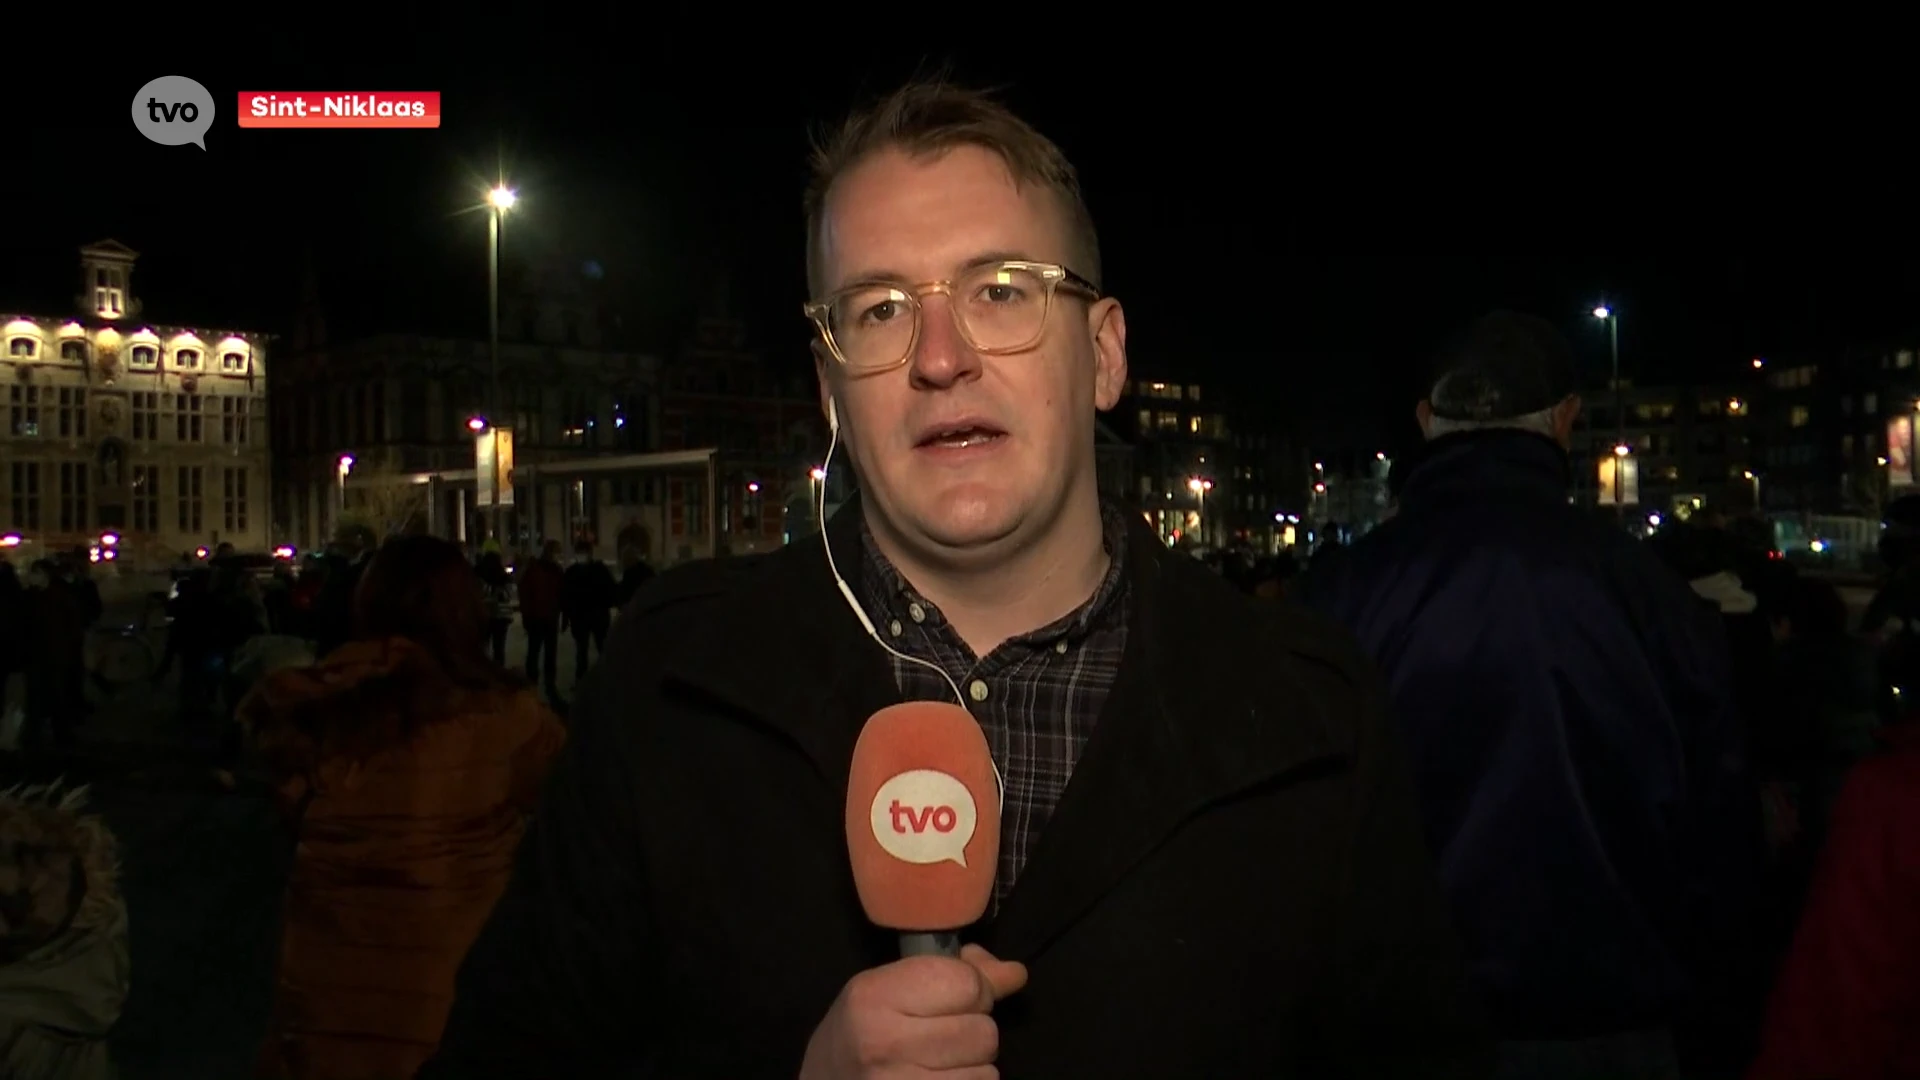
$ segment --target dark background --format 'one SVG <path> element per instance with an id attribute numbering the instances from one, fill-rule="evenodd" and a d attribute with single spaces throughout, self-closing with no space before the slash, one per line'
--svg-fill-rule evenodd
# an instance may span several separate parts
<path id="1" fill-rule="evenodd" d="M 372 49 L 337 50 L 295 39 L 137 55 L 82 79 L 25 79 L 12 89 L 59 133 L 30 152 L 34 167 L 0 171 L 0 193 L 14 212 L 0 275 L 0 311 L 67 311 L 79 244 L 111 236 L 142 252 L 134 287 L 152 321 L 284 332 L 310 274 L 339 330 L 376 326 L 481 335 L 485 325 L 485 217 L 473 210 L 490 179 L 503 174 L 524 199 L 508 222 L 508 269 L 540 253 L 597 263 L 653 348 L 670 350 L 687 316 L 721 284 L 769 357 L 804 364 L 801 193 L 809 129 L 915 72 L 949 67 L 961 80 L 1003 87 L 1007 99 L 1059 141 L 1080 167 L 1105 248 L 1107 286 L 1127 303 L 1136 374 L 1207 380 L 1298 416 L 1316 445 L 1391 446 L 1407 440 L 1423 361 L 1448 331 L 1492 307 L 1517 307 L 1558 321 L 1597 381 L 1607 365 L 1603 328 L 1585 313 L 1603 299 L 1621 313 L 1622 367 L 1641 384 L 1721 378 L 1745 370 L 1752 356 L 1822 348 L 1909 328 L 1919 286 L 1904 220 L 1866 207 L 1904 184 L 1893 169 L 1805 170 L 1853 136 L 1816 116 L 1794 126 L 1761 86 L 1707 105 L 1662 97 L 1626 110 L 1614 86 L 1477 83 L 1357 66 L 1332 75 L 1295 68 L 1315 47 L 1146 62 L 1093 49 L 901 51 L 877 61 L 865 50 L 816 48 L 803 33 L 729 50 L 714 35 L 644 36 L 586 19 L 563 31 L 520 27 L 508 17 L 477 39 L 442 26 L 393 30 Z M 239 130 L 232 115 L 239 90 L 441 90 L 440 130 Z M 130 123 L 132 93 L 158 74 L 185 74 L 208 86 L 220 111 L 203 150 L 148 144 Z"/>

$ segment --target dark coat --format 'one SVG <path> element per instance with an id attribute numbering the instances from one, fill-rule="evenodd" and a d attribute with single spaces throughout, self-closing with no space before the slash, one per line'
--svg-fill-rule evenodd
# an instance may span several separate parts
<path id="1" fill-rule="evenodd" d="M 1136 525 L 1129 545 L 1130 632 L 1123 672 L 1055 815 L 999 915 L 964 936 L 1030 967 L 1030 985 L 997 1007 L 1005 1077 L 1444 1077 L 1481 1074 L 1482 1041 L 1378 680 L 1343 634 L 1309 616 L 1249 601 Z M 847 861 L 843 809 L 853 744 L 868 715 L 899 699 L 888 664 L 841 601 L 818 546 L 805 542 L 765 556 L 691 564 L 656 578 L 617 624 L 604 662 L 577 696 L 569 740 L 520 855 L 513 881 L 465 964 L 439 1058 L 421 1077 L 516 1076 L 794 1077 L 811 1033 L 850 976 L 898 958 L 898 938 L 864 919 Z M 857 509 L 839 513 L 829 530 L 841 568 L 859 567 Z"/>
<path id="2" fill-rule="evenodd" d="M 1475 982 L 1503 1039 L 1578 1039 L 1670 1024 L 1688 1005 L 1702 950 L 1750 882 L 1734 870 L 1759 817 L 1740 774 L 1741 748 L 1725 642 L 1714 613 L 1640 543 L 1568 503 L 1568 456 L 1550 440 L 1527 432 L 1497 430 L 1450 435 L 1430 443 L 1406 485 L 1398 515 L 1355 545 L 1347 558 L 1324 573 L 1317 564 L 1300 591 L 1306 603 L 1351 629 L 1384 671 L 1421 786 L 1426 827 L 1470 954 Z"/>

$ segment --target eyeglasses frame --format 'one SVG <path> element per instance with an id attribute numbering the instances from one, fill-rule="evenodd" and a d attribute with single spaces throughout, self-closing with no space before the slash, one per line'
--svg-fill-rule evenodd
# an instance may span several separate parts
<path id="1" fill-rule="evenodd" d="M 864 280 L 851 283 L 820 299 L 803 304 L 803 314 L 812 321 L 822 341 L 841 369 L 862 374 L 875 374 L 894 370 L 910 362 L 924 326 L 924 296 L 938 293 L 952 296 L 956 277 L 912 285 L 883 280 Z M 835 303 L 855 291 L 882 286 L 904 293 L 914 309 L 914 329 L 900 357 L 891 363 L 854 368 L 846 358 L 832 332 L 828 317 Z M 1062 264 L 1025 260 L 1002 260 L 970 269 L 960 278 L 984 271 L 1022 271 L 1039 275 L 1046 287 L 1042 319 L 1034 337 L 1016 346 L 983 348 L 973 340 L 956 305 L 949 305 L 954 328 L 971 349 L 984 355 L 1009 355 L 1029 350 L 1043 338 L 1049 324 L 1054 297 L 1062 285 L 1092 301 L 1103 297 L 1097 285 Z"/>

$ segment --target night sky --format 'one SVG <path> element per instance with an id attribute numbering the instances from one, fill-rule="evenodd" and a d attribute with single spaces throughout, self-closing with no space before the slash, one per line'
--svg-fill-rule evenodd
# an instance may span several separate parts
<path id="1" fill-rule="evenodd" d="M 1362 111 L 1343 84 L 1265 77 L 1257 65 L 1225 61 L 1116 82 L 1107 70 L 962 54 L 851 62 L 796 46 L 785 62 L 693 54 L 674 42 L 600 41 L 590 27 L 565 40 L 512 33 L 526 60 L 438 65 L 421 57 L 474 55 L 437 32 L 386 62 L 318 62 L 286 45 L 222 51 L 220 64 L 180 58 L 83 79 L 15 82 L 69 139 L 45 143 L 42 166 L 0 174 L 14 216 L 0 273 L 0 310 L 67 311 L 80 243 L 113 236 L 143 253 L 134 283 L 151 320 L 285 332 L 308 267 L 331 304 L 430 332 L 485 332 L 485 222 L 468 208 L 500 167 L 525 200 L 509 220 L 508 264 L 539 250 L 597 262 L 659 342 L 724 277 L 760 348 L 777 361 L 805 365 L 800 202 L 807 129 L 919 68 L 948 63 L 962 80 L 1004 87 L 1006 98 L 1061 143 L 1080 168 L 1106 252 L 1107 286 L 1127 304 L 1135 373 L 1212 380 L 1304 418 L 1316 444 L 1397 445 L 1408 439 L 1420 365 L 1446 332 L 1493 307 L 1510 306 L 1557 319 L 1597 378 L 1606 364 L 1605 336 L 1585 312 L 1603 298 L 1622 313 L 1622 366 L 1642 384 L 1737 375 L 1751 358 L 1911 328 L 1920 275 L 1884 233 L 1837 254 L 1809 254 L 1806 214 L 1742 181 L 1744 120 L 1725 116 L 1679 150 L 1597 141 L 1571 117 L 1529 99 L 1485 107 L 1425 95 Z M 232 115 L 238 90 L 441 90 L 445 126 L 431 131 L 239 130 Z M 207 85 L 221 111 L 204 151 L 148 144 L 129 122 L 133 91 L 158 74 L 185 74 Z M 1838 229 L 1810 234 L 1830 248 L 1862 238 Z"/>

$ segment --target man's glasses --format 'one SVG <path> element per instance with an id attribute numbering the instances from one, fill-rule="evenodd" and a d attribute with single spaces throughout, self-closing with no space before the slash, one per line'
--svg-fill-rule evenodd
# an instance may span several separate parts
<path id="1" fill-rule="evenodd" d="M 1094 300 L 1100 291 L 1090 282 L 1058 264 L 1014 260 L 986 264 L 949 280 L 911 286 L 882 282 L 855 283 L 803 308 L 838 362 L 851 372 L 866 374 L 899 367 L 911 357 L 921 331 L 924 308 L 920 298 L 933 293 L 946 293 L 956 329 L 969 347 L 982 354 L 1018 353 L 1034 346 L 1043 335 L 1056 292 L 1063 287 Z"/>

